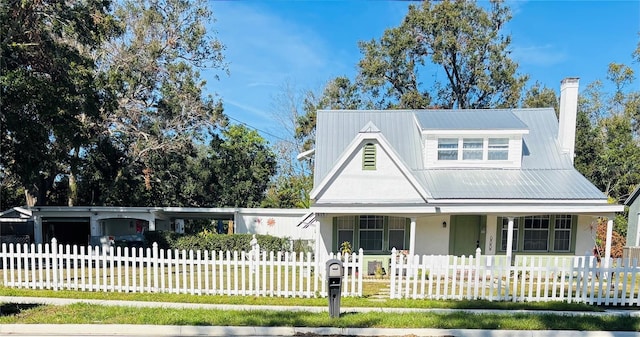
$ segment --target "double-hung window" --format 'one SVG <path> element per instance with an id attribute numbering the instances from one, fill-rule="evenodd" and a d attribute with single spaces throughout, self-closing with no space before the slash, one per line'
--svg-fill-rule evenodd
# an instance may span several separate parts
<path id="1" fill-rule="evenodd" d="M 554 234 L 554 251 L 570 251 L 571 229 L 571 216 L 567 215 L 560 215 L 555 217 Z"/>
<path id="2" fill-rule="evenodd" d="M 438 160 L 458 160 L 458 138 L 438 138 Z"/>
<path id="3" fill-rule="evenodd" d="M 548 215 L 543 215 L 541 216 L 529 216 L 524 218 L 524 251 L 548 251 L 549 225 L 550 220 Z"/>
<path id="4" fill-rule="evenodd" d="M 513 240 L 512 251 L 529 252 L 558 252 L 562 253 L 571 252 L 575 249 L 575 217 L 571 215 L 562 214 L 560 215 L 540 215 L 520 217 L 513 218 Z M 508 217 L 498 217 L 498 233 L 499 239 L 497 248 L 503 252 L 507 250 L 508 228 Z"/>
<path id="5" fill-rule="evenodd" d="M 488 160 L 508 160 L 509 144 L 509 138 L 488 138 Z"/>
<path id="6" fill-rule="evenodd" d="M 406 219 L 398 217 L 389 217 L 388 221 L 389 233 L 389 243 L 388 248 L 390 251 L 394 248 L 401 250 L 405 249 L 404 245 L 405 239 L 405 231 Z"/>
<path id="7" fill-rule="evenodd" d="M 383 233 L 383 217 L 374 215 L 367 215 L 365 216 L 360 216 L 359 223 L 359 238 L 360 248 L 366 251 L 382 251 Z"/>
<path id="8" fill-rule="evenodd" d="M 468 137 L 453 138 L 449 137 L 437 139 L 437 161 L 482 161 L 486 162 L 497 161 L 505 161 L 509 160 L 509 154 L 510 138 L 495 138 L 476 136 L 478 137 Z"/>
<path id="9" fill-rule="evenodd" d="M 501 224 L 501 251 L 507 251 L 508 231 L 508 218 L 504 217 L 500 217 L 497 223 Z M 513 228 L 513 232 L 512 251 L 518 251 L 518 218 L 514 218 Z"/>
<path id="10" fill-rule="evenodd" d="M 483 138 L 463 138 L 463 160 L 483 160 Z"/>
<path id="11" fill-rule="evenodd" d="M 354 247 L 354 236 L 355 222 L 353 217 L 338 217 L 336 221 L 337 221 L 337 246 L 339 247 L 344 242 L 349 242 L 351 247 Z"/>

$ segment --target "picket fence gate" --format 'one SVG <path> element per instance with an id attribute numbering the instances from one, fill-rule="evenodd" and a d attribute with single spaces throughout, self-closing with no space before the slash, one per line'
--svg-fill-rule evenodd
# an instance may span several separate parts
<path id="1" fill-rule="evenodd" d="M 410 257 L 400 254 L 394 249 L 391 256 L 390 279 L 390 298 L 437 299 L 480 299 L 492 301 L 534 302 L 547 301 L 577 302 L 590 304 L 618 306 L 640 306 L 640 270 L 635 259 L 611 259 L 599 262 L 592 256 L 545 257 L 541 256 L 522 256 L 516 265 L 507 262 L 505 256 L 493 256 L 481 255 L 479 248 L 474 256 L 445 256 L 427 255 Z"/>
<path id="2" fill-rule="evenodd" d="M 311 253 L 267 252 L 257 250 L 247 251 L 224 251 L 213 252 L 205 251 L 167 250 L 159 249 L 155 242 L 151 248 L 101 247 L 60 245 L 53 239 L 51 244 L 2 244 L 0 255 L 4 286 L 18 288 L 112 292 L 153 293 L 174 293 L 198 295 L 223 295 L 297 297 L 326 297 L 325 261 L 317 261 Z M 362 250 L 352 254 L 332 254 L 328 257 L 342 260 L 344 272 L 342 296 L 362 296 Z"/>

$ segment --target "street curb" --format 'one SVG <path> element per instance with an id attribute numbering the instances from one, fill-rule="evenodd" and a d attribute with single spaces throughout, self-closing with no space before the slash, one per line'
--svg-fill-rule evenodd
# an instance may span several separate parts
<path id="1" fill-rule="evenodd" d="M 455 336 L 476 337 L 553 337 L 557 336 L 570 337 L 628 337 L 637 336 L 638 332 L 604 331 L 578 331 L 556 330 L 552 331 L 494 330 L 464 329 L 432 329 L 428 328 L 414 329 L 344 328 L 266 327 L 201 326 L 174 326 L 140 325 L 51 324 L 6 324 L 0 326 L 0 335 L 28 334 L 33 335 L 65 335 L 69 336 L 78 335 L 105 336 L 137 336 L 176 337 L 212 336 L 216 337 L 231 336 L 300 336 L 305 334 L 354 336 L 412 336 L 451 337 Z"/>

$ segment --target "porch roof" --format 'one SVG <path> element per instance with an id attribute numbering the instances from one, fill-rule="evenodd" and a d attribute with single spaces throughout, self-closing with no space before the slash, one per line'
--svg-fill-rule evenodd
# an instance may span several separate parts
<path id="1" fill-rule="evenodd" d="M 606 196 L 577 171 L 573 169 L 561 170 L 531 170 L 509 169 L 461 169 L 455 170 L 451 169 L 443 170 L 434 169 L 415 172 L 416 176 L 430 193 L 434 199 L 522 199 L 569 200 L 606 200 Z"/>

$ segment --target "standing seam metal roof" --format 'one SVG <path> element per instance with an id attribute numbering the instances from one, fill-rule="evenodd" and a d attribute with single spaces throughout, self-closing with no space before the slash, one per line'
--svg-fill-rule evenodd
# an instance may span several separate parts
<path id="1" fill-rule="evenodd" d="M 549 199 L 572 200 L 601 200 L 607 197 L 575 169 L 568 155 L 561 152 L 557 141 L 558 123 L 554 109 L 539 109 L 449 110 L 327 110 L 317 111 L 316 148 L 314 186 L 318 186 L 362 128 L 370 122 L 378 128 L 426 191 L 436 199 Z M 443 127 L 456 122 L 458 118 L 472 112 L 479 113 L 474 119 L 482 118 L 486 120 L 477 123 L 491 129 L 529 130 L 528 134 L 523 135 L 523 148 L 522 167 L 518 169 L 445 168 L 433 169 L 425 168 L 423 163 L 421 127 L 429 123 Z M 505 117 L 506 121 L 493 121 L 489 119 Z M 467 130 L 467 124 L 461 126 Z"/>

